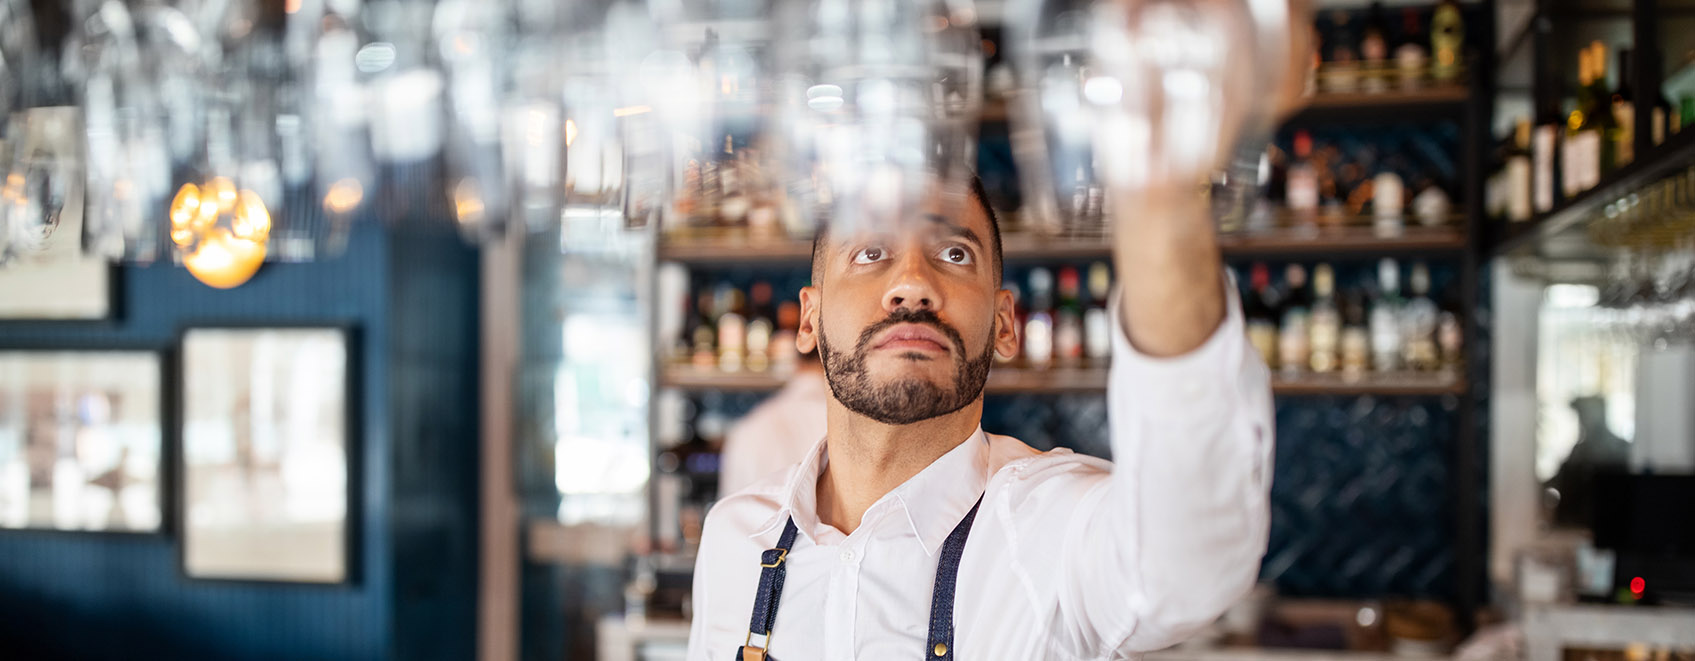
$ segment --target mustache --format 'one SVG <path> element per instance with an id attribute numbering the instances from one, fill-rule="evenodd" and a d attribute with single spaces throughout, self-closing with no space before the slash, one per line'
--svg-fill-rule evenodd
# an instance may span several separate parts
<path id="1" fill-rule="evenodd" d="M 950 341 L 957 356 L 961 358 L 966 357 L 962 335 L 950 325 L 942 321 L 934 311 L 927 309 L 898 308 L 887 317 L 869 326 L 861 333 L 856 346 L 858 352 L 863 353 L 876 335 L 897 324 L 919 324 L 929 326 L 944 334 Z"/>

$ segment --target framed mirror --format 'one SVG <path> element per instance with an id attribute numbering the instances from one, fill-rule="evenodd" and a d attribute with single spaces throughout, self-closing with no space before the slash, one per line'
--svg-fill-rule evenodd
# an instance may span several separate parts
<path id="1" fill-rule="evenodd" d="M 353 457 L 357 362 L 352 329 L 344 327 L 194 327 L 181 334 L 181 475 L 182 567 L 188 577 L 204 579 L 338 584 L 352 581 L 355 528 L 350 523 L 356 484 Z"/>
<path id="2" fill-rule="evenodd" d="M 163 446 L 162 358 L 158 352 L 117 350 L 0 350 L 0 529 L 153 533 L 162 530 L 161 458 Z"/>

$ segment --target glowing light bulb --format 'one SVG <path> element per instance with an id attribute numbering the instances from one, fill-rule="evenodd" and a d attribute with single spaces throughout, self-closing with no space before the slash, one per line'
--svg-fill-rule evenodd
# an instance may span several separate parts
<path id="1" fill-rule="evenodd" d="M 266 254 L 265 243 L 235 238 L 229 230 L 218 228 L 200 240 L 197 250 L 183 259 L 184 265 L 196 279 L 209 286 L 222 289 L 230 289 L 245 283 L 259 270 Z"/>

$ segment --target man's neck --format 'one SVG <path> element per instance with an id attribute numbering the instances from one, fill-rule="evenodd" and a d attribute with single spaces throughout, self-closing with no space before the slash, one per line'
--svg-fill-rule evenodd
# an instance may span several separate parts
<path id="1" fill-rule="evenodd" d="M 981 398 L 953 413 L 905 425 L 893 425 L 881 423 L 849 410 L 831 396 L 828 412 L 828 463 L 817 483 L 816 498 L 819 520 L 849 535 L 857 529 L 866 510 L 879 499 L 918 473 L 969 437 L 980 425 L 983 403 Z"/>

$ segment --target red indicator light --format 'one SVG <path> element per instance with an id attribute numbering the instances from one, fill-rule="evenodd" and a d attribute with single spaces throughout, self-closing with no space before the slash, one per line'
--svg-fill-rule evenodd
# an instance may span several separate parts
<path id="1" fill-rule="evenodd" d="M 1639 596 L 1643 594 L 1645 590 L 1645 582 L 1643 578 L 1639 577 L 1634 577 L 1630 583 L 1630 591 L 1635 595 Z"/>

